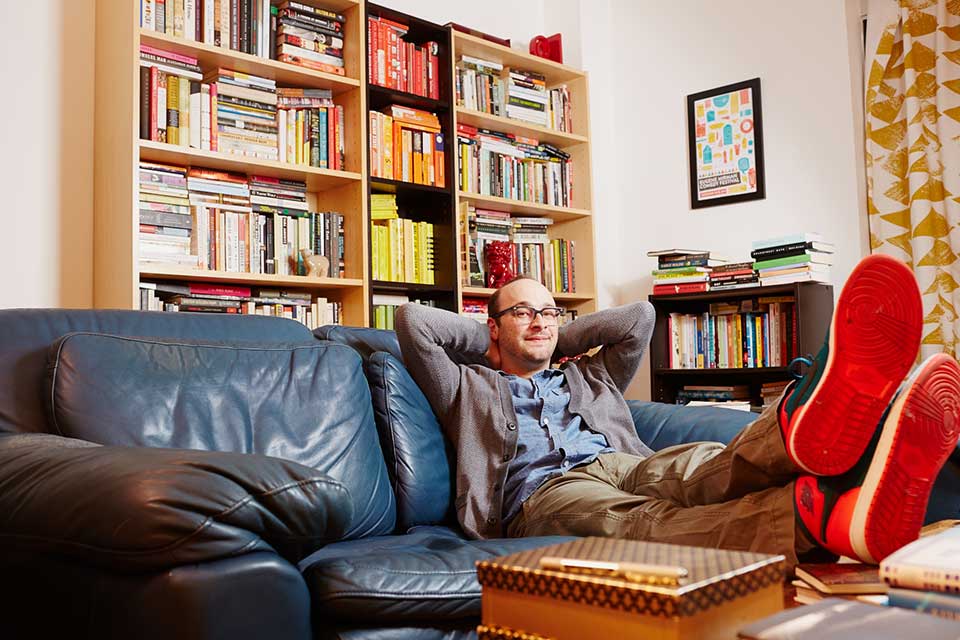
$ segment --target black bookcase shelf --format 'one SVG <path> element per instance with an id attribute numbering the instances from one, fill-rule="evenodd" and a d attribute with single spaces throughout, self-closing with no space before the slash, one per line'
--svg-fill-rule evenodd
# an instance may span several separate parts
<path id="1" fill-rule="evenodd" d="M 443 188 L 376 177 L 368 179 L 368 196 L 373 193 L 393 193 L 397 195 L 397 203 L 401 217 L 431 222 L 434 226 L 434 245 L 435 285 L 381 281 L 371 281 L 370 294 L 397 294 L 431 300 L 439 307 L 452 311 L 458 311 L 458 282 L 455 178 L 456 174 L 455 137 L 453 129 L 452 40 L 450 29 L 390 8 L 367 2 L 366 17 L 380 17 L 407 25 L 409 30 L 404 39 L 417 44 L 433 41 L 438 43 L 439 79 L 440 99 L 433 99 L 373 84 L 368 70 L 365 88 L 367 109 L 371 111 L 379 111 L 394 103 L 435 113 L 440 121 L 441 131 L 445 144 L 445 167 L 446 184 Z M 370 322 L 374 326 L 374 311 L 372 303 Z M 369 51 L 369 42 L 365 37 L 365 51 Z M 369 54 L 364 57 L 369 62 Z"/>
<path id="2" fill-rule="evenodd" d="M 654 401 L 672 403 L 676 401 L 676 393 L 686 385 L 749 385 L 752 404 L 760 405 L 760 384 L 767 382 L 790 380 L 792 376 L 786 366 L 771 367 L 699 369 L 695 368 L 669 368 L 670 335 L 668 321 L 670 313 L 699 314 L 708 311 L 710 304 L 720 302 L 737 302 L 771 296 L 793 296 L 796 301 L 796 355 L 816 354 L 822 345 L 830 325 L 833 309 L 833 286 L 820 283 L 806 282 L 791 284 L 668 296 L 648 296 L 656 311 L 655 327 L 651 343 L 651 394 Z"/>

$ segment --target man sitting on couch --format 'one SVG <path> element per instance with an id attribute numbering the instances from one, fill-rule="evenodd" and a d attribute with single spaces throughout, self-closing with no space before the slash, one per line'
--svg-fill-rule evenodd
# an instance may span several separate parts
<path id="1" fill-rule="evenodd" d="M 802 378 L 788 387 L 780 401 L 744 429 L 727 447 L 712 442 L 680 445 L 654 453 L 638 437 L 622 394 L 637 371 L 655 323 L 651 305 L 638 303 L 590 314 L 560 327 L 563 312 L 543 285 L 521 277 L 498 289 L 490 299 L 487 327 L 452 313 L 413 304 L 404 305 L 397 313 L 397 334 L 408 369 L 429 400 L 457 454 L 456 510 L 460 525 L 470 536 L 592 535 L 783 554 L 792 567 L 802 555 L 820 548 L 874 563 L 917 537 L 934 479 L 956 444 L 960 430 L 960 366 L 942 353 L 927 359 L 904 381 L 918 354 L 922 323 L 921 300 L 914 277 L 905 265 L 885 256 L 869 256 L 858 265 L 842 290 L 826 343 Z M 561 358 L 573 358 L 555 369 L 550 365 Z M 601 346 L 595 356 L 580 355 Z"/>

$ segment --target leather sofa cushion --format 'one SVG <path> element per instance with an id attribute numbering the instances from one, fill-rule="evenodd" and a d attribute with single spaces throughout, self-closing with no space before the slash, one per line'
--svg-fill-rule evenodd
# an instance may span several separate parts
<path id="1" fill-rule="evenodd" d="M 356 350 L 365 361 L 373 354 L 379 352 L 386 352 L 395 357 L 398 361 L 402 362 L 402 356 L 395 331 L 367 328 L 349 327 L 338 325 L 326 325 L 313 330 L 314 336 L 322 340 L 327 340 L 347 345 Z"/>
<path id="2" fill-rule="evenodd" d="M 291 462 L 261 455 L 137 447 L 75 446 L 75 441 L 46 434 L 0 435 L 0 530 L 5 550 L 13 553 L 38 552 L 70 557 L 81 562 L 120 571 L 156 571 L 259 551 L 273 551 L 294 563 L 332 540 L 339 540 L 353 523 L 351 499 L 344 486 L 314 469 Z"/>
<path id="3" fill-rule="evenodd" d="M 655 451 L 679 444 L 704 441 L 718 442 L 727 444 L 748 424 L 759 416 L 755 413 L 718 407 L 685 407 L 681 405 L 639 401 L 628 401 L 628 406 L 631 412 L 638 435 L 642 441 Z"/>
<path id="4" fill-rule="evenodd" d="M 377 625 L 423 621 L 441 622 L 458 619 L 480 617 L 480 586 L 476 577 L 475 562 L 489 558 L 571 540 L 567 537 L 539 537 L 507 539 L 467 540 L 445 527 L 416 527 L 406 534 L 335 543 L 312 554 L 300 562 L 299 566 L 310 590 L 315 616 L 371 622 L 375 618 Z"/>
<path id="5" fill-rule="evenodd" d="M 57 434 L 109 445 L 161 447 L 262 454 L 296 462 L 323 472 L 344 485 L 353 500 L 355 520 L 346 537 L 386 534 L 395 528 L 395 504 L 373 419 L 369 393 L 357 353 L 341 345 L 319 342 L 289 345 L 224 344 L 78 333 L 65 335 L 51 347 L 48 375 L 51 424 Z"/>
<path id="6" fill-rule="evenodd" d="M 452 479 L 447 453 L 447 445 L 438 422 L 427 400 L 400 361 L 388 352 L 375 352 L 368 358 L 367 373 L 374 409 L 374 415 L 387 468 L 397 501 L 397 527 L 401 532 L 417 525 L 439 524 L 454 518 L 452 503 Z"/>

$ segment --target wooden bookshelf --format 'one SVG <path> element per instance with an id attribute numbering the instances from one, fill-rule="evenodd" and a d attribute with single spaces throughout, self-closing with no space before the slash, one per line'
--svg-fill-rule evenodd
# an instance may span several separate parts
<path id="1" fill-rule="evenodd" d="M 468 192 L 458 189 L 456 193 L 458 209 L 462 203 L 469 203 L 476 207 L 509 212 L 516 215 L 549 217 L 555 221 L 548 229 L 549 238 L 564 238 L 575 242 L 575 293 L 553 293 L 555 301 L 582 314 L 597 310 L 595 240 L 593 214 L 587 73 L 583 71 L 457 31 L 451 31 L 453 49 L 451 85 L 456 82 L 455 65 L 461 54 L 544 75 L 549 90 L 566 84 L 570 92 L 571 101 L 572 131 L 566 132 L 501 116 L 497 116 L 458 106 L 455 95 L 451 95 L 455 119 L 454 126 L 461 124 L 532 138 L 558 147 L 569 153 L 573 164 L 573 189 L 571 207 L 561 207 Z M 486 298 L 492 294 L 493 289 L 463 286 L 468 274 L 460 273 L 460 304 L 463 297 Z M 456 136 L 448 145 L 456 151 Z"/>
<path id="2" fill-rule="evenodd" d="M 395 194 L 401 218 L 427 222 L 434 224 L 434 251 L 435 285 L 371 279 L 370 289 L 371 301 L 370 326 L 375 325 L 373 298 L 375 294 L 403 295 L 412 300 L 430 301 L 439 307 L 452 311 L 458 310 L 456 231 L 456 216 L 454 182 L 455 164 L 447 142 L 444 172 L 447 178 L 445 186 L 441 187 L 373 176 L 368 166 L 368 194 Z M 379 17 L 406 25 L 409 29 L 403 41 L 420 45 L 426 42 L 437 42 L 439 46 L 438 59 L 440 73 L 438 98 L 431 98 L 388 87 L 380 86 L 370 81 L 371 69 L 367 70 L 367 103 L 370 110 L 381 111 L 393 103 L 437 114 L 445 142 L 453 139 L 452 86 L 448 80 L 451 76 L 451 49 L 449 29 L 426 20 L 380 5 L 368 2 L 366 6 L 366 15 Z M 368 254 L 373 255 L 368 246 Z"/>
<path id="3" fill-rule="evenodd" d="M 795 353 L 792 357 L 818 353 L 828 332 L 833 309 L 833 290 L 831 285 L 810 282 L 689 294 L 649 296 L 649 300 L 656 310 L 656 320 L 650 347 L 650 362 L 652 401 L 675 403 L 677 392 L 687 385 L 749 385 L 752 404 L 760 405 L 760 387 L 761 383 L 791 380 L 791 375 L 787 366 L 778 366 L 726 368 L 669 368 L 671 341 L 669 322 L 671 313 L 701 314 L 709 310 L 711 303 L 753 300 L 764 297 L 793 297 L 796 305 Z"/>
<path id="4" fill-rule="evenodd" d="M 365 326 L 369 314 L 367 237 L 366 160 L 365 28 L 364 5 L 357 0 L 300 0 L 306 4 L 338 11 L 346 16 L 344 35 L 344 75 L 326 73 L 141 28 L 139 0 L 114 1 L 98 0 L 96 8 L 95 147 L 95 218 L 94 305 L 99 308 L 139 308 L 139 281 L 209 282 L 294 289 L 343 303 L 344 323 Z M 305 181 L 310 211 L 337 211 L 344 215 L 345 278 L 328 278 L 208 271 L 138 262 L 138 164 L 140 160 Z M 335 102 L 344 107 L 345 170 L 337 171 L 290 164 L 139 139 L 139 48 L 141 44 L 197 58 L 203 73 L 222 67 L 271 79 L 280 87 L 326 88 L 332 90 Z"/>

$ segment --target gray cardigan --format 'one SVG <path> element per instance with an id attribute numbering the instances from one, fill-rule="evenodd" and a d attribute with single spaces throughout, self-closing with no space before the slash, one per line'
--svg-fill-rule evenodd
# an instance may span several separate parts
<path id="1" fill-rule="evenodd" d="M 501 520 L 503 492 L 508 466 L 517 449 L 517 421 L 507 380 L 490 367 L 484 355 L 489 345 L 489 329 L 476 321 L 447 311 L 406 303 L 396 313 L 396 331 L 407 368 L 426 396 L 456 451 L 456 510 L 460 525 L 467 534 L 476 538 L 504 537 Z M 603 347 L 597 354 L 562 365 L 570 392 L 570 412 L 581 416 L 587 426 L 605 436 L 609 445 L 618 451 L 645 457 L 653 452 L 638 437 L 629 411 L 622 394 L 636 373 L 653 331 L 655 313 L 650 303 L 640 302 L 583 316 L 560 328 L 555 359 L 580 355 L 596 347 Z"/>

